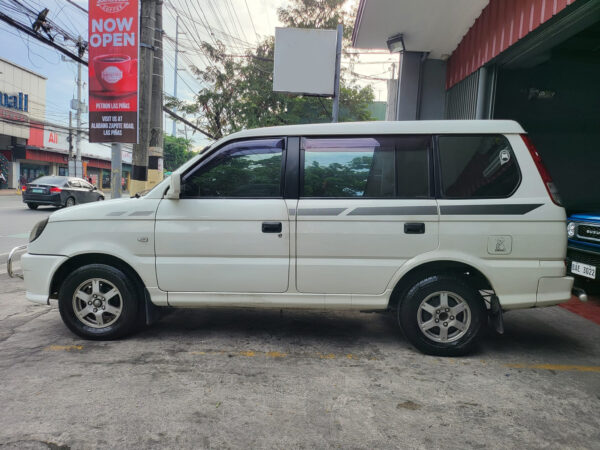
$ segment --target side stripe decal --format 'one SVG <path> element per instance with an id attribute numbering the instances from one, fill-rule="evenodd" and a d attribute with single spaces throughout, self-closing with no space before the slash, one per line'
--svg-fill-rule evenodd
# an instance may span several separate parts
<path id="1" fill-rule="evenodd" d="M 348 215 L 424 215 L 437 215 L 437 206 L 405 206 L 403 207 L 358 207 L 351 211 Z"/>
<path id="2" fill-rule="evenodd" d="M 444 205 L 440 207 L 441 213 L 443 215 L 523 215 L 538 208 L 544 204 L 496 204 L 494 205 Z"/>
<path id="3" fill-rule="evenodd" d="M 496 204 L 492 205 L 445 205 L 440 207 L 440 211 L 441 215 L 524 215 L 544 205 L 542 204 Z M 356 207 L 347 214 L 349 216 L 373 216 L 377 215 L 382 216 L 423 215 L 438 215 L 437 206 L 399 206 L 397 207 Z M 349 208 L 301 208 L 296 211 L 298 216 L 339 216 Z M 294 215 L 294 209 L 289 209 L 290 214 Z"/>

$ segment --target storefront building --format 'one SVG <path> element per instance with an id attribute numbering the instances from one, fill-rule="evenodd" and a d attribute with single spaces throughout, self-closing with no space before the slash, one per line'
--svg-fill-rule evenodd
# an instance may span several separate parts
<path id="1" fill-rule="evenodd" d="M 26 159 L 28 142 L 32 128 L 43 134 L 43 123 L 45 115 L 46 78 L 4 59 L 0 59 L 0 189 L 18 187 L 21 173 L 20 160 Z M 41 173 L 46 170 L 47 162 L 31 160 L 31 165 L 26 167 L 26 170 Z"/>
<path id="2" fill-rule="evenodd" d="M 597 81 L 600 77 L 600 0 L 419 0 L 361 0 L 353 33 L 353 46 L 357 48 L 390 49 L 400 51 L 398 79 L 390 82 L 387 118 L 393 120 L 449 119 L 516 119 L 531 136 L 553 178 L 569 211 L 600 210 L 600 184 L 596 181 L 600 158 L 597 144 L 600 133 L 600 85 Z"/>
<path id="3" fill-rule="evenodd" d="M 0 59 L 0 189 L 18 189 L 22 185 L 45 175 L 68 175 L 69 159 L 75 157 L 75 149 L 70 147 L 68 127 L 45 122 L 46 78 L 4 59 Z M 85 137 L 82 141 L 82 158 L 84 169 L 84 177 L 102 189 L 110 189 L 111 178 L 110 145 L 90 144 Z M 131 167 L 131 146 L 124 146 L 122 157 L 122 178 L 121 183 L 123 190 L 128 190 Z"/>

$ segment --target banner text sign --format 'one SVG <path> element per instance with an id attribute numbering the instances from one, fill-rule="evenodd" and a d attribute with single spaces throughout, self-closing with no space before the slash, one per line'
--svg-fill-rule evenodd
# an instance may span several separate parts
<path id="1" fill-rule="evenodd" d="M 138 69 L 139 23 L 138 0 L 89 0 L 89 7 L 88 65 L 89 81 L 89 126 L 90 142 L 107 142 L 136 143 L 138 132 Z"/>

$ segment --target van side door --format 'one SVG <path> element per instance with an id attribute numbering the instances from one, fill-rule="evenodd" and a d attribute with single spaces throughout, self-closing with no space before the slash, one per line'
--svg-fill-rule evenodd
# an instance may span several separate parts
<path id="1" fill-rule="evenodd" d="M 352 307 L 369 307 L 368 300 L 363 305 L 356 295 L 372 296 L 384 294 L 394 275 L 406 261 L 420 254 L 436 249 L 438 245 L 438 211 L 432 179 L 432 138 L 428 135 L 406 136 L 353 136 L 302 138 L 300 155 L 300 196 L 296 213 L 297 239 L 296 279 L 298 291 L 305 293 L 352 294 Z"/>
<path id="2" fill-rule="evenodd" d="M 163 199 L 158 207 L 156 219 L 156 269 L 159 288 L 169 292 L 169 303 L 174 304 L 193 304 L 194 296 L 176 295 L 170 293 L 216 292 L 255 293 L 282 293 L 288 289 L 288 280 L 290 245 L 288 210 L 282 193 L 286 138 L 269 138 L 244 140 L 226 144 L 182 174 L 181 199 Z"/>

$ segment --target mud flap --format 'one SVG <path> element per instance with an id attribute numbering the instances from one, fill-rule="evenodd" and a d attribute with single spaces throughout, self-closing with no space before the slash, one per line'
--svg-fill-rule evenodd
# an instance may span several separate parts
<path id="1" fill-rule="evenodd" d="M 504 329 L 502 309 L 497 296 L 492 294 L 490 301 L 489 317 L 491 323 L 498 334 L 504 334 Z"/>

